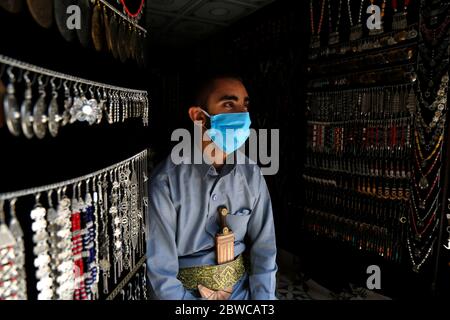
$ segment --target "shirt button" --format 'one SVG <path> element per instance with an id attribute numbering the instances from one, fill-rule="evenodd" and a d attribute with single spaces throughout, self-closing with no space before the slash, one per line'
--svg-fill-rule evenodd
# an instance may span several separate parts
<path id="1" fill-rule="evenodd" d="M 215 193 L 212 197 L 212 200 L 215 201 L 217 200 L 217 196 Z"/>

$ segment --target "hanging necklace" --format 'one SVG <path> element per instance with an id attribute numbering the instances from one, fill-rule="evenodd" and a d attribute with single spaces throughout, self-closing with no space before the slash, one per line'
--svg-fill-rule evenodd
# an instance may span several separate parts
<path id="1" fill-rule="evenodd" d="M 420 269 L 422 266 L 426 261 L 431 253 L 432 250 L 434 246 L 435 242 L 436 239 L 434 239 L 431 245 L 426 252 L 426 253 L 420 262 L 416 262 L 413 255 L 411 247 L 411 243 L 409 239 L 409 237 L 407 237 L 407 244 L 408 250 L 412 264 L 413 264 L 413 271 L 417 273 L 421 270 Z M 422 252 L 421 250 L 416 249 L 417 253 L 416 252 L 416 256 L 420 256 Z"/>
<path id="2" fill-rule="evenodd" d="M 420 26 L 420 30 L 424 41 L 432 45 L 432 46 L 436 46 L 441 41 L 444 36 L 446 36 L 450 25 L 450 16 L 447 16 L 438 27 L 434 28 L 430 28 L 424 23 L 423 22 Z"/>
<path id="3" fill-rule="evenodd" d="M 411 200 L 410 204 L 411 208 L 414 212 L 419 222 L 419 227 L 423 227 L 424 221 L 430 216 L 433 211 L 434 208 L 437 204 L 437 208 L 439 206 L 439 202 L 438 202 L 440 194 L 441 189 L 439 189 L 434 200 L 427 213 L 422 217 L 418 214 L 419 209 L 418 209 L 415 198 L 414 193 L 411 194 Z"/>
<path id="4" fill-rule="evenodd" d="M 440 43 L 440 44 L 435 47 L 429 48 L 425 43 L 421 43 L 418 47 L 421 58 L 421 62 L 428 68 L 433 68 L 437 66 L 437 65 L 441 63 L 445 55 L 448 54 L 448 50 L 449 42 L 450 38 L 446 37 Z"/>
<path id="5" fill-rule="evenodd" d="M 410 0 L 404 0 L 404 6 L 403 11 L 398 11 L 398 0 L 392 0 L 392 7 L 394 11 L 392 26 L 393 31 L 394 30 L 401 30 L 406 29 L 408 25 L 407 18 L 407 11 Z"/>
<path id="6" fill-rule="evenodd" d="M 363 27 L 361 22 L 363 5 L 365 0 L 361 0 L 361 1 L 358 13 L 358 18 L 357 23 L 353 26 L 353 22 L 351 10 L 351 0 L 347 0 L 348 10 L 350 22 L 350 36 L 348 40 L 353 41 L 357 40 L 361 38 L 363 34 Z"/>
<path id="7" fill-rule="evenodd" d="M 332 23 L 331 18 L 332 20 L 331 9 L 331 1 L 328 1 L 329 16 L 330 30 L 329 40 L 328 44 L 331 45 L 337 44 L 339 41 L 339 27 L 341 15 L 342 1 L 343 0 L 339 0 L 339 4 L 337 16 L 336 25 L 334 30 L 332 33 Z"/>
<path id="8" fill-rule="evenodd" d="M 440 174 L 437 174 L 436 178 L 433 183 L 427 195 L 426 195 L 424 199 L 421 198 L 418 189 L 419 189 L 418 185 L 414 182 L 414 186 L 417 194 L 417 196 L 419 203 L 419 208 L 423 210 L 426 208 L 426 205 L 429 198 L 433 192 L 437 184 L 438 185 L 439 185 L 440 179 Z"/>
<path id="9" fill-rule="evenodd" d="M 313 0 L 310 0 L 310 11 L 311 31 L 311 37 L 310 48 L 315 49 L 320 47 L 320 34 L 324 16 L 325 2 L 327 0 L 322 0 L 321 7 L 321 11 L 317 29 L 317 32 L 315 32 L 314 19 L 314 15 Z"/>
<path id="10" fill-rule="evenodd" d="M 437 207 L 436 209 L 425 226 L 422 224 L 424 223 L 418 222 L 421 224 L 417 224 L 415 218 L 414 214 L 412 211 L 414 210 L 410 210 L 411 212 L 412 221 L 412 225 L 414 229 L 415 236 L 415 240 L 419 241 L 423 240 L 422 239 L 423 234 L 427 231 L 433 221 L 434 221 L 436 217 Z M 418 226 L 420 227 L 425 227 L 420 231 L 418 230 Z"/>
<path id="11" fill-rule="evenodd" d="M 427 178 L 434 168 L 440 157 L 442 149 L 441 147 L 438 152 L 435 159 L 430 167 L 425 174 L 423 171 L 421 167 L 425 167 L 427 162 L 423 161 L 421 165 L 418 158 L 419 158 L 416 152 L 415 153 L 415 157 L 414 157 L 416 161 L 417 167 L 421 176 L 421 178 L 419 182 L 419 186 L 422 190 L 427 188 L 429 187 L 429 183 Z"/>
<path id="12" fill-rule="evenodd" d="M 425 167 L 427 162 L 428 161 L 435 155 L 441 145 L 441 144 L 443 140 L 443 135 L 440 136 L 435 147 L 431 153 L 426 157 L 424 155 L 421 148 L 417 135 L 416 136 L 416 141 L 417 149 L 420 160 L 421 162 L 422 160 L 422 167 Z"/>
<path id="13" fill-rule="evenodd" d="M 423 106 L 428 109 L 435 111 L 431 122 L 428 125 L 423 118 L 420 108 L 416 108 L 416 119 L 418 122 L 416 133 L 416 141 L 419 137 L 422 145 L 425 145 L 427 150 L 428 150 L 434 145 L 439 143 L 443 137 L 442 136 L 445 125 L 445 120 L 447 96 L 448 74 L 446 73 L 442 78 L 441 84 L 438 90 L 437 97 L 432 104 L 428 104 L 423 97 L 419 83 L 416 88 L 417 96 L 418 97 L 417 102 L 419 106 Z M 433 129 L 434 131 L 431 141 L 426 144 L 424 131 L 429 135 Z"/>

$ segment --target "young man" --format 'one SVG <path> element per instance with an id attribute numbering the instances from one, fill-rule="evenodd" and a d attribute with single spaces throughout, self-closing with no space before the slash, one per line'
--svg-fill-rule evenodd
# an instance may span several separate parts
<path id="1" fill-rule="evenodd" d="M 257 164 L 226 163 L 230 158 L 235 157 L 236 151 L 248 138 L 250 121 L 248 111 L 249 99 L 248 94 L 241 80 L 234 77 L 223 76 L 210 79 L 198 92 L 195 105 L 190 108 L 188 113 L 192 121 L 201 127 L 200 141 L 194 141 L 194 150 L 208 151 L 210 162 L 204 160 L 200 165 L 189 161 L 175 165 L 170 156 L 155 169 L 150 180 L 149 197 L 147 254 L 148 276 L 155 294 L 160 299 L 208 299 L 212 300 L 235 299 L 253 299 L 262 300 L 275 299 L 276 273 L 277 269 L 275 233 L 270 196 L 264 178 Z M 234 238 L 223 253 L 218 249 L 217 238 L 218 234 L 227 240 L 230 234 Z M 232 252 L 232 257 L 225 263 L 218 263 L 218 256 Z M 224 226 L 219 215 L 221 208 L 226 208 Z M 231 133 L 225 132 L 224 128 L 239 129 Z M 220 139 L 222 132 L 224 140 Z"/>

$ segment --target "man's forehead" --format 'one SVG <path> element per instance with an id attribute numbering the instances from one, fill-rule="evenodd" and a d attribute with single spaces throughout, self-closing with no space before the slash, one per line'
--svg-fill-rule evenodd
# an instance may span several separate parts
<path id="1" fill-rule="evenodd" d="M 246 89 L 242 82 L 237 79 L 227 78 L 223 78 L 225 79 L 216 79 L 214 82 L 213 91 L 212 89 L 212 94 L 217 95 L 227 95 L 232 96 L 232 95 L 240 97 L 244 96 L 244 98 L 248 96 L 247 90 Z"/>

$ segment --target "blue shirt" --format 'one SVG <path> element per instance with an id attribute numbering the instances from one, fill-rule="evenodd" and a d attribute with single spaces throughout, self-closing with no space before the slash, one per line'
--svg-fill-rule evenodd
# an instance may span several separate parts
<path id="1" fill-rule="evenodd" d="M 246 250 L 249 251 L 251 268 L 234 287 L 230 299 L 253 299 L 260 300 L 275 299 L 276 275 L 276 244 L 272 210 L 270 196 L 263 176 L 259 167 L 255 164 L 224 164 L 219 174 L 211 164 L 174 164 L 169 157 L 154 170 L 150 180 L 149 193 L 147 256 L 148 276 L 154 292 L 159 299 L 200 299 L 199 290 L 186 290 L 177 278 L 179 268 L 215 264 L 215 236 L 218 231 L 218 207 L 223 205 L 227 207 L 230 213 L 227 217 L 227 223 L 235 235 L 235 258 Z"/>

